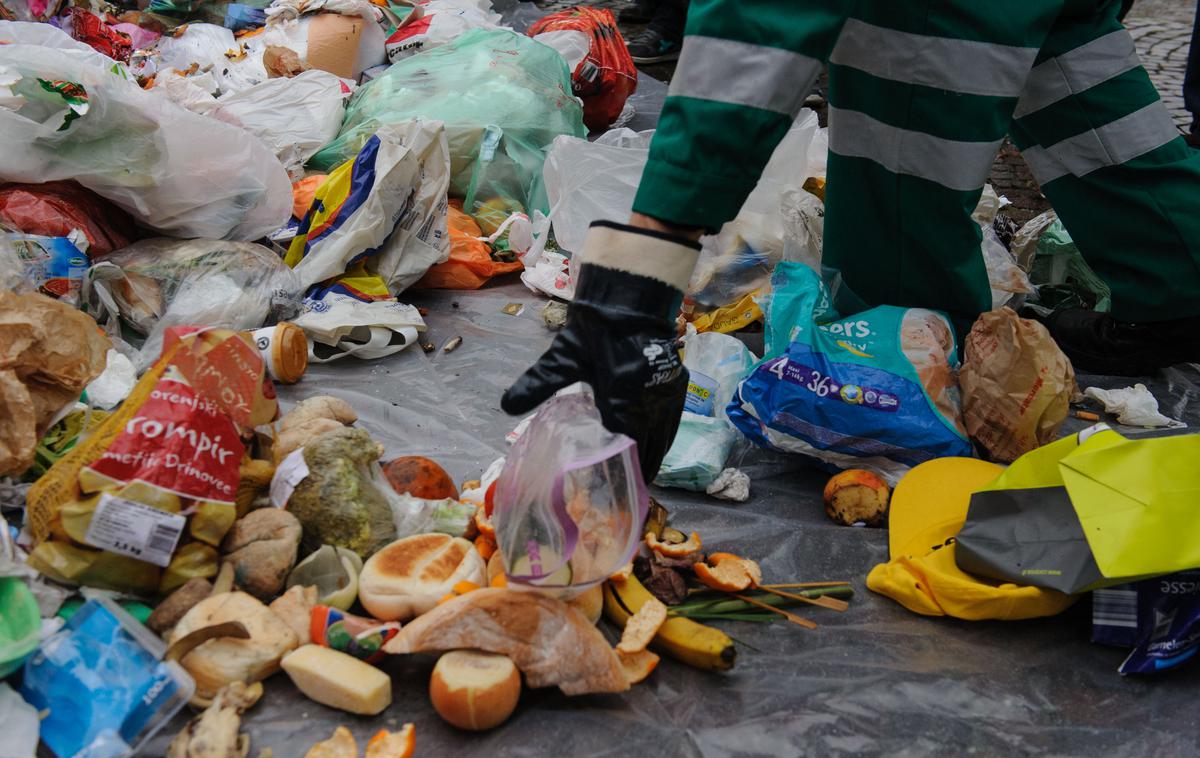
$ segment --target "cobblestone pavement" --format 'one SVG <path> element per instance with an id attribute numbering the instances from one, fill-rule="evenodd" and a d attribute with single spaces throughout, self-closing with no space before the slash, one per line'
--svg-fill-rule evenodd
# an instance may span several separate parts
<path id="1" fill-rule="evenodd" d="M 1160 93 L 1165 104 L 1180 127 L 1187 128 L 1192 116 L 1183 107 L 1182 88 L 1193 24 L 1177 21 L 1137 18 L 1129 18 L 1127 22 L 1127 27 L 1136 44 L 1143 63 Z"/>
<path id="2" fill-rule="evenodd" d="M 1190 123 L 1191 115 L 1183 107 L 1182 86 L 1197 0 L 1137 0 L 1126 22 L 1145 66 L 1177 124 L 1183 129 Z M 1049 206 L 1018 151 L 1007 140 L 994 164 L 990 180 L 997 191 L 1013 202 L 1007 211 L 1019 224 L 1046 210 Z M 640 68 L 646 74 L 668 82 L 674 71 L 674 63 L 667 63 Z M 616 12 L 632 4 L 632 0 L 594 0 L 591 5 L 610 8 Z M 537 5 L 548 10 L 556 10 L 577 4 L 568 0 L 550 0 Z M 816 105 L 824 124 L 823 99 L 810 98 L 810 105 Z M 643 27 L 621 24 L 622 31 L 627 37 Z M 825 81 L 823 76 L 817 84 L 817 94 L 823 96 Z"/>

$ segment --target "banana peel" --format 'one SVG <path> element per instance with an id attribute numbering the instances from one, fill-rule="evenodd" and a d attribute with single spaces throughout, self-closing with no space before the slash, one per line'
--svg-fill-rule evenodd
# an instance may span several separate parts
<path id="1" fill-rule="evenodd" d="M 650 647 L 688 665 L 704 670 L 722 671 L 732 669 L 736 660 L 736 649 L 732 639 L 721 630 L 681 617 L 670 617 L 661 626 L 651 643 Z M 654 597 L 632 573 L 621 583 L 609 581 L 604 583 L 604 616 L 612 623 L 623 629 L 629 618 Z"/>

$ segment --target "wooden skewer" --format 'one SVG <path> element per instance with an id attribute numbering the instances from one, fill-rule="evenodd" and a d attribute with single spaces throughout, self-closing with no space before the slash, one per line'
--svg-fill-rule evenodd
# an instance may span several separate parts
<path id="1" fill-rule="evenodd" d="M 836 598 L 824 596 L 816 598 L 811 598 L 791 593 L 785 592 L 763 585 L 759 585 L 759 589 L 772 594 L 786 598 L 796 600 L 818 606 L 829 608 L 836 611 L 843 612 L 848 609 L 849 605 L 846 601 Z"/>
<path id="2" fill-rule="evenodd" d="M 840 581 L 828 581 L 824 582 L 814 582 L 792 583 L 758 585 L 761 588 L 783 589 L 802 588 L 821 588 L 826 587 L 849 586 L 850 582 Z"/>
<path id="3" fill-rule="evenodd" d="M 783 616 L 792 623 L 806 628 L 813 629 L 817 629 L 817 624 L 807 619 L 800 617 L 778 608 L 744 595 L 736 593 L 729 593 L 734 597 L 748 603 L 771 611 Z"/>

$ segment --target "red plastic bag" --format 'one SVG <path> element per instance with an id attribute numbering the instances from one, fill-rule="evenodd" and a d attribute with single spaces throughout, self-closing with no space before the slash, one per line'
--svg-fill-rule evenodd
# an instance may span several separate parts
<path id="1" fill-rule="evenodd" d="M 94 260 L 131 244 L 138 239 L 134 222 L 127 212 L 72 181 L 58 181 L 41 184 L 27 184 L 11 183 L 0 184 L 0 223 L 27 234 L 64 238 L 73 228 L 82 231 L 89 241 L 88 257 Z"/>
<path id="2" fill-rule="evenodd" d="M 490 246 L 479 238 L 482 232 L 476 221 L 462 210 L 461 201 L 452 200 L 449 207 L 447 223 L 451 242 L 449 259 L 445 262 L 432 266 L 418 282 L 413 285 L 413 289 L 452 289 L 469 290 L 478 289 L 490 279 L 501 274 L 522 270 L 523 266 L 519 261 L 505 262 L 492 260 Z"/>
<path id="3" fill-rule="evenodd" d="M 629 96 L 637 89 L 637 70 L 617 26 L 616 20 L 611 10 L 582 6 L 577 7 L 545 16 L 530 27 L 527 33 L 531 37 L 545 32 L 567 30 L 580 31 L 591 36 L 590 52 L 572 74 L 573 92 L 584 102 L 584 123 L 592 130 L 606 129 L 618 118 Z"/>
<path id="4" fill-rule="evenodd" d="M 123 63 L 129 63 L 133 49 L 131 36 L 110 26 L 99 16 L 79 7 L 71 7 L 66 10 L 71 19 L 70 33 L 73 38 L 90 46 L 98 52 Z"/>

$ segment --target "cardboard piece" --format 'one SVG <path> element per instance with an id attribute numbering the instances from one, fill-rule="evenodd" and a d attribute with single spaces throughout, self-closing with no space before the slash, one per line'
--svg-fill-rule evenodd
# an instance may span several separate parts
<path id="1" fill-rule="evenodd" d="M 307 64 L 313 68 L 323 70 L 348 79 L 356 79 L 360 72 L 356 70 L 359 48 L 366 25 L 371 22 L 361 17 L 343 15 L 332 13 L 321 13 L 312 17 L 308 29 Z"/>

